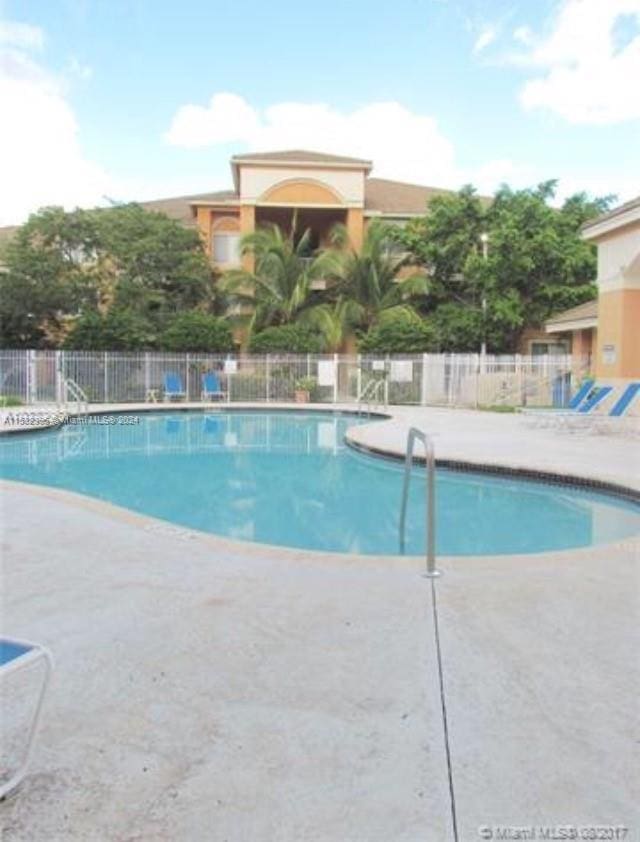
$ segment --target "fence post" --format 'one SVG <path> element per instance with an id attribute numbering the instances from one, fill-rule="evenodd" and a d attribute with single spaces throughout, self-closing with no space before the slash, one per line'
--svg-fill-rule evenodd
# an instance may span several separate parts
<path id="1" fill-rule="evenodd" d="M 186 370 L 185 383 L 186 397 L 186 401 L 190 401 L 190 355 L 188 352 L 186 355 Z"/>
<path id="2" fill-rule="evenodd" d="M 270 355 L 267 353 L 265 363 L 265 370 L 266 392 L 266 402 L 269 403 L 271 396 L 270 380 L 271 372 L 270 359 Z"/>
<path id="3" fill-rule="evenodd" d="M 384 401 L 385 407 L 388 406 L 389 400 L 389 390 L 390 368 L 390 356 L 388 353 L 385 358 L 384 381 Z"/>
<path id="4" fill-rule="evenodd" d="M 150 383 L 150 356 L 148 350 L 144 354 L 144 370 L 145 392 L 145 401 L 149 401 Z"/>
<path id="5" fill-rule="evenodd" d="M 333 357 L 334 367 L 334 372 L 333 395 L 333 402 L 335 405 L 338 401 L 338 381 L 339 365 L 338 354 L 334 353 Z"/>
<path id="6" fill-rule="evenodd" d="M 55 387 L 56 403 L 59 404 L 63 403 L 63 389 L 62 382 L 63 374 L 62 370 L 63 364 L 63 356 L 64 352 L 57 350 L 55 353 Z"/>
<path id="7" fill-rule="evenodd" d="M 36 350 L 28 350 L 27 369 L 27 395 L 29 404 L 35 403 L 37 396 L 37 378 L 36 355 Z"/>
<path id="8" fill-rule="evenodd" d="M 356 392 L 356 400 L 359 400 L 362 392 L 362 363 L 361 354 L 358 354 L 356 359 L 357 361 L 357 369 Z"/>
<path id="9" fill-rule="evenodd" d="M 104 368 L 103 373 L 104 380 L 103 391 L 103 399 L 105 403 L 109 402 L 108 375 L 108 364 L 109 352 L 105 350 L 104 354 L 103 367 Z"/>
<path id="10" fill-rule="evenodd" d="M 525 398 L 524 379 L 523 374 L 522 358 L 520 354 L 515 354 L 515 366 L 517 378 L 519 399 L 519 405 L 524 406 L 526 401 Z"/>
<path id="11" fill-rule="evenodd" d="M 474 363 L 475 385 L 475 408 L 477 409 L 480 403 L 479 398 L 480 371 L 480 356 L 476 353 L 474 356 Z"/>
<path id="12" fill-rule="evenodd" d="M 421 405 L 426 407 L 427 403 L 427 376 L 428 356 L 426 353 L 422 353 L 421 388 Z"/>

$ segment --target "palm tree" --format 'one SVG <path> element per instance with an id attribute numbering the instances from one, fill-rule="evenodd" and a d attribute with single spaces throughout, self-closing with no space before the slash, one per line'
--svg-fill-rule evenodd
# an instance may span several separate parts
<path id="1" fill-rule="evenodd" d="M 294 237 L 295 221 L 290 233 L 286 234 L 276 225 L 264 226 L 243 237 L 241 244 L 241 255 L 253 255 L 255 267 L 253 272 L 242 269 L 227 271 L 221 283 L 237 320 L 247 323 L 250 331 L 258 331 L 267 327 L 284 325 L 298 320 L 303 313 L 319 302 L 312 288 L 312 280 L 319 275 L 318 259 L 309 257 L 310 231 L 306 230 L 296 243 Z"/>
<path id="2" fill-rule="evenodd" d="M 361 250 L 357 251 L 347 246 L 348 240 L 345 226 L 336 226 L 332 233 L 332 247 L 318 257 L 315 271 L 333 281 L 331 289 L 336 301 L 333 318 L 342 318 L 346 329 L 357 329 L 365 332 L 380 321 L 389 317 L 402 316 L 413 319 L 419 318 L 412 302 L 420 296 L 427 294 L 429 287 L 428 280 L 424 274 L 415 273 L 404 279 L 399 280 L 399 273 L 407 261 L 407 257 L 394 252 L 390 227 L 375 219 L 367 228 Z"/>

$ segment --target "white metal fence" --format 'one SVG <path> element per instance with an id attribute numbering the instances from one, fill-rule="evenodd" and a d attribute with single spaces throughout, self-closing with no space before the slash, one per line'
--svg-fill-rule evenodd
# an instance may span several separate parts
<path id="1" fill-rule="evenodd" d="M 26 404 L 62 403 L 64 379 L 71 378 L 82 388 L 91 403 L 124 403 L 163 399 L 166 374 L 177 375 L 188 400 L 200 401 L 203 373 L 217 373 L 227 402 L 290 402 L 302 385 L 310 388 L 312 401 L 326 403 L 355 403 L 370 379 L 384 379 L 383 395 L 386 403 L 396 404 L 467 406 L 533 406 L 564 405 L 572 387 L 584 371 L 567 356 L 482 356 L 474 354 L 437 354 L 380 356 L 334 355 L 257 355 L 173 354 L 150 352 L 100 352 L 5 350 L 0 352 L 0 396 L 15 398 Z"/>

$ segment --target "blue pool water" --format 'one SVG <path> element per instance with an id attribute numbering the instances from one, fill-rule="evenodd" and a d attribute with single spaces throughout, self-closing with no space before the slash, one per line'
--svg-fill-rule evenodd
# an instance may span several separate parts
<path id="1" fill-rule="evenodd" d="M 364 419 L 326 413 L 220 412 L 209 415 L 176 411 L 111 417 L 121 423 L 66 426 L 56 431 L 0 438 L 0 477 L 72 490 L 185 526 L 241 540 L 320 550 L 372 554 L 399 553 L 398 520 L 403 471 L 400 464 L 354 452 L 343 444 L 345 430 Z M 437 469 L 437 552 L 450 555 L 528 553 L 598 544 L 640 534 L 640 506 L 613 497 L 550 484 Z M 416 469 L 411 485 L 407 521 L 406 553 L 423 554 L 425 545 L 424 510 L 424 471 Z"/>

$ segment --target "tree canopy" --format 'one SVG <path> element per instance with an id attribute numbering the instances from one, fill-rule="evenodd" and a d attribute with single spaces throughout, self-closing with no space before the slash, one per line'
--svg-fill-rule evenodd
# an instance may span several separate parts
<path id="1" fill-rule="evenodd" d="M 229 352 L 234 350 L 234 343 L 231 329 L 226 320 L 198 311 L 185 311 L 175 316 L 160 338 L 159 346 L 164 350 L 179 352 Z"/>
<path id="2" fill-rule="evenodd" d="M 227 296 L 232 310 L 236 315 L 236 320 L 246 325 L 251 333 L 271 327 L 276 327 L 296 321 L 304 311 L 318 303 L 318 297 L 312 289 L 312 282 L 318 273 L 318 261 L 308 257 L 310 233 L 307 229 L 296 242 L 294 231 L 286 232 L 274 224 L 259 229 L 243 237 L 241 244 L 241 254 L 253 256 L 255 267 L 253 272 L 242 269 L 228 271 L 223 279 L 222 287 Z"/>
<path id="3" fill-rule="evenodd" d="M 323 349 L 323 343 L 322 338 L 311 330 L 299 324 L 290 324 L 277 327 L 269 327 L 260 332 L 251 335 L 249 347 L 250 351 L 256 353 L 289 353 L 293 354 L 308 353 L 320 353 Z"/>
<path id="4" fill-rule="evenodd" d="M 432 351 L 435 347 L 435 341 L 434 330 L 427 320 L 418 317 L 410 318 L 404 315 L 384 318 L 361 337 L 358 343 L 358 350 L 363 353 L 376 353 L 380 354 L 405 353 L 414 354 Z"/>
<path id="5" fill-rule="evenodd" d="M 0 300 L 1 342 L 6 347 L 55 347 L 62 343 L 74 321 L 85 319 L 85 328 L 90 324 L 91 316 L 104 315 L 112 310 L 147 322 L 158 331 L 166 319 L 177 312 L 211 304 L 213 284 L 211 274 L 198 232 L 188 228 L 160 213 L 149 212 L 138 205 L 125 205 L 105 209 L 65 211 L 60 208 L 46 208 L 31 216 L 7 245 L 3 256 L 7 271 L 0 276 Z"/>
<path id="6" fill-rule="evenodd" d="M 242 252 L 253 256 L 255 270 L 234 269 L 215 281 L 198 231 L 137 205 L 68 212 L 48 207 L 31 216 L 6 247 L 3 257 L 7 271 L 0 274 L 0 341 L 4 347 L 60 347 L 114 349 L 160 348 L 190 350 L 227 350 L 230 346 L 230 329 L 212 317 L 224 311 L 228 320 L 244 322 L 251 350 L 339 350 L 349 336 L 355 336 L 363 349 L 405 352 L 420 348 L 447 351 L 475 351 L 486 341 L 489 352 L 514 352 L 523 329 L 541 326 L 550 315 L 595 297 L 596 249 L 579 235 L 582 224 L 608 209 L 612 197 L 592 199 L 582 192 L 553 207 L 556 183 L 550 180 L 528 190 L 499 189 L 491 200 L 479 197 L 472 187 L 434 197 L 423 215 L 401 228 L 374 219 L 367 226 L 361 249 L 351 248 L 344 226 L 335 226 L 328 245 L 312 253 L 310 231 L 283 230 L 274 225 L 261 228 L 242 239 Z"/>
<path id="7" fill-rule="evenodd" d="M 398 239 L 429 272 L 430 288 L 419 309 L 432 322 L 441 350 L 476 350 L 484 337 L 491 352 L 513 352 L 520 332 L 527 327 L 539 327 L 553 313 L 595 298 L 596 257 L 594 246 L 580 238 L 580 227 L 589 219 L 605 211 L 611 203 L 611 197 L 591 200 L 584 194 L 574 195 L 557 208 L 550 205 L 557 184 L 550 180 L 532 189 L 514 191 L 504 185 L 490 203 L 481 199 L 470 186 L 454 194 L 437 196 L 430 203 L 427 213 L 396 234 Z M 483 235 L 486 239 L 486 256 L 483 252 Z"/>

